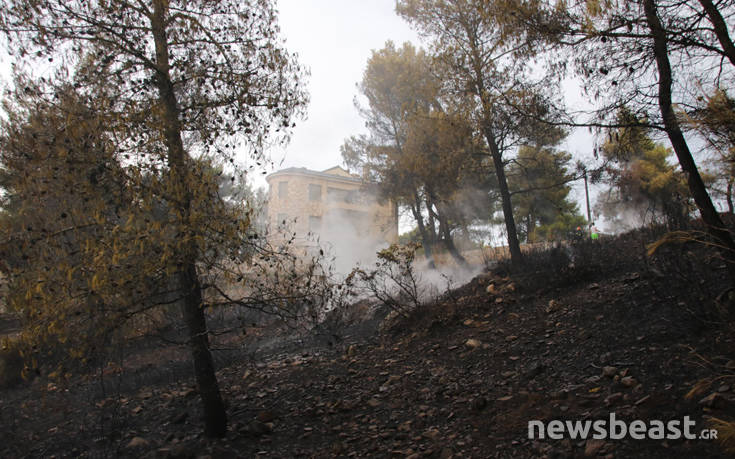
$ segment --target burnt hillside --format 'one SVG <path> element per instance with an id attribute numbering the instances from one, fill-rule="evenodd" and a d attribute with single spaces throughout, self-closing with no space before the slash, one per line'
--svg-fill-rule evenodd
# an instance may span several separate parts
<path id="1" fill-rule="evenodd" d="M 690 418 L 696 422 L 695 433 L 710 426 L 709 418 L 731 419 L 735 412 L 735 350 L 725 311 L 729 307 L 722 269 L 716 258 L 697 244 L 662 247 L 653 257 L 645 257 L 645 245 L 659 235 L 637 231 L 618 238 L 530 254 L 528 265 L 518 272 L 501 265 L 405 317 L 337 331 L 338 340 L 307 339 L 230 359 L 218 373 L 227 403 L 231 426 L 226 439 L 209 441 L 200 434 L 199 405 L 192 381 L 144 380 L 136 390 L 102 392 L 93 390 L 94 382 L 65 386 L 38 379 L 24 387 L 4 391 L 1 405 L 3 438 L 0 454 L 4 457 L 55 457 L 113 455 L 128 457 L 541 457 L 726 457 L 722 445 L 710 440 L 528 440 L 528 420 L 605 420 L 613 411 L 619 420 L 664 420 Z"/>

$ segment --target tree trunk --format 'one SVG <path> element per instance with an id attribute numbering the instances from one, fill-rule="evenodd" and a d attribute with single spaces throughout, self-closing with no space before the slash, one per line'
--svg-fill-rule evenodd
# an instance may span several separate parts
<path id="1" fill-rule="evenodd" d="M 467 269 L 469 268 L 469 264 L 466 260 L 460 253 L 457 249 L 453 241 L 449 227 L 446 218 L 439 218 L 439 223 L 440 231 L 442 234 L 442 239 L 446 249 L 447 249 L 450 254 L 460 267 Z"/>
<path id="2" fill-rule="evenodd" d="M 506 227 L 508 244 L 512 265 L 517 267 L 523 264 L 523 259 L 514 218 L 512 202 L 506 176 L 501 152 L 491 125 L 493 117 L 490 108 L 493 103 L 488 97 L 484 81 L 485 76 L 483 70 L 486 64 L 479 51 L 482 46 L 475 30 L 465 24 L 464 26 L 471 41 L 471 55 L 473 79 L 472 84 L 481 103 L 482 117 L 480 128 L 487 142 L 493 161 L 501 197 L 502 207 Z"/>
<path id="3" fill-rule="evenodd" d="M 206 319 L 202 306 L 202 293 L 196 269 L 197 254 L 195 245 L 191 242 L 178 256 L 183 268 L 178 277 L 183 296 L 183 317 L 188 329 L 190 346 L 198 389 L 204 407 L 205 434 L 210 437 L 223 437 L 227 430 L 227 419 L 225 407 L 220 393 L 209 346 L 206 324 Z M 164 0 L 154 0 L 151 24 L 154 38 L 157 69 L 156 80 L 162 111 L 164 138 L 167 149 L 167 160 L 171 182 L 174 189 L 170 205 L 176 209 L 181 216 L 179 234 L 187 234 L 186 230 L 189 224 L 191 194 L 186 182 L 186 157 L 182 140 L 178 106 L 171 80 L 167 36 L 165 26 L 168 2 Z"/>
<path id="4" fill-rule="evenodd" d="M 723 49 L 724 53 L 733 65 L 735 66 L 735 46 L 729 36 L 727 24 L 717 8 L 711 0 L 699 0 L 699 1 L 713 26 L 715 34 Z"/>
<path id="5" fill-rule="evenodd" d="M 665 128 L 683 171 L 685 172 L 689 189 L 699 210 L 708 232 L 718 243 L 720 252 L 726 262 L 727 268 L 732 280 L 735 281 L 735 245 L 730 233 L 723 223 L 712 202 L 681 130 L 672 105 L 672 72 L 668 56 L 668 44 L 666 34 L 658 16 L 655 0 L 642 0 L 647 21 L 653 38 L 655 55 L 659 76 L 659 105 Z"/>
<path id="6" fill-rule="evenodd" d="M 435 214 L 433 210 L 432 200 L 427 195 L 425 199 L 425 204 L 427 208 L 428 212 L 428 226 L 427 230 L 432 244 L 436 244 L 438 237 L 438 233 L 436 229 Z"/>
<path id="7" fill-rule="evenodd" d="M 188 331 L 189 345 L 192 357 L 197 386 L 203 405 L 205 428 L 205 434 L 209 437 L 225 437 L 227 430 L 227 419 L 225 407 L 220 393 L 212 356 L 210 352 L 206 319 L 202 305 L 201 288 L 195 266 L 191 263 L 186 270 L 179 275 L 183 283 L 181 287 L 184 291 L 183 316 Z"/>
<path id="8" fill-rule="evenodd" d="M 535 220 L 532 215 L 533 214 L 528 213 L 530 214 L 527 217 L 527 237 L 526 239 L 528 243 L 535 242 L 536 242 L 535 237 L 532 241 L 533 234 L 535 230 Z"/>
<path id="9" fill-rule="evenodd" d="M 417 222 L 419 233 L 421 237 L 425 255 L 430 269 L 435 269 L 435 263 L 432 250 L 431 243 L 424 224 L 420 206 L 421 202 L 417 193 L 414 196 L 415 205 L 411 205 L 411 210 Z"/>
<path id="10" fill-rule="evenodd" d="M 518 266 L 522 264 L 523 260 L 513 214 L 513 208 L 502 159 L 502 155 L 496 142 L 494 136 L 490 127 L 486 124 L 483 128 L 483 132 L 487 141 L 493 161 L 498 182 L 499 189 L 501 196 L 502 206 L 507 233 L 507 237 L 512 264 Z"/>

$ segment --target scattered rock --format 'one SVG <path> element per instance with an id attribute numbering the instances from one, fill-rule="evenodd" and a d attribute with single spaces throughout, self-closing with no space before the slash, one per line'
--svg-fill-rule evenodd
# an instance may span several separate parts
<path id="1" fill-rule="evenodd" d="M 276 418 L 275 414 L 272 411 L 264 410 L 257 413 L 257 420 L 261 422 L 266 423 L 273 422 Z"/>
<path id="2" fill-rule="evenodd" d="M 524 374 L 525 379 L 532 379 L 541 374 L 545 370 L 545 366 L 539 362 L 534 362 Z"/>
<path id="3" fill-rule="evenodd" d="M 605 398 L 604 402 L 606 406 L 610 406 L 618 403 L 623 400 L 623 394 L 619 392 L 612 394 Z"/>
<path id="4" fill-rule="evenodd" d="M 241 433 L 249 436 L 258 437 L 271 433 L 273 429 L 273 423 L 264 423 L 257 420 L 253 420 L 246 426 L 241 429 Z"/>
<path id="5" fill-rule="evenodd" d="M 482 411 L 487 405 L 487 399 L 483 397 L 477 397 L 472 400 L 471 404 L 471 408 L 476 411 Z"/>
<path id="6" fill-rule="evenodd" d="M 609 378 L 613 378 L 616 374 L 617 372 L 617 368 L 613 366 L 604 366 L 602 369 L 602 375 Z"/>
<path id="7" fill-rule="evenodd" d="M 434 441 L 438 440 L 441 436 L 441 432 L 436 428 L 431 428 L 423 433 L 423 437 L 430 439 Z"/>
<path id="8" fill-rule="evenodd" d="M 720 386 L 719 385 L 718 392 L 722 393 L 730 391 L 731 387 L 730 386 L 725 384 Z"/>
<path id="9" fill-rule="evenodd" d="M 637 385 L 638 383 L 636 379 L 630 376 L 627 376 L 620 379 L 620 383 L 627 387 L 633 387 Z"/>
<path id="10" fill-rule="evenodd" d="M 126 446 L 127 448 L 131 448 L 146 447 L 149 445 L 149 441 L 141 437 L 137 436 L 135 438 L 134 436 Z"/>
<path id="11" fill-rule="evenodd" d="M 355 345 L 350 345 L 347 350 L 347 356 L 350 357 L 354 357 L 357 353 L 357 351 Z"/>
<path id="12" fill-rule="evenodd" d="M 731 403 L 730 400 L 725 397 L 719 393 L 716 392 L 711 394 L 699 401 L 700 405 L 710 408 L 714 408 L 716 409 L 723 408 Z"/>
<path id="13" fill-rule="evenodd" d="M 606 444 L 604 440 L 596 439 L 586 440 L 584 454 L 587 457 L 591 457 L 596 456 L 605 445 Z"/>
<path id="14" fill-rule="evenodd" d="M 183 411 L 172 419 L 172 423 L 175 424 L 181 424 L 185 422 L 185 421 L 188 417 L 188 413 L 189 412 Z"/>
<path id="15" fill-rule="evenodd" d="M 465 344 L 467 347 L 474 348 L 481 347 L 483 343 L 480 341 L 476 339 L 471 339 L 473 338 L 466 340 Z"/>

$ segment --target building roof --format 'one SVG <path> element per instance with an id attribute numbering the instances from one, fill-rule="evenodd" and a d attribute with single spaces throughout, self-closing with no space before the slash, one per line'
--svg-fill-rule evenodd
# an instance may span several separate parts
<path id="1" fill-rule="evenodd" d="M 266 180 L 270 182 L 271 179 L 281 176 L 292 175 L 312 176 L 330 180 L 345 181 L 352 183 L 361 183 L 363 182 L 361 178 L 350 173 L 340 166 L 335 166 L 322 171 L 316 171 L 301 167 L 300 168 L 292 167 L 280 170 L 266 176 Z"/>

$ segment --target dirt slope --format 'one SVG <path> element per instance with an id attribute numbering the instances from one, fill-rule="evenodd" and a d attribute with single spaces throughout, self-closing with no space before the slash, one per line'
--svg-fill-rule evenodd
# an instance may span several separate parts
<path id="1" fill-rule="evenodd" d="M 128 457 L 480 457 L 614 457 L 618 458 L 725 457 L 721 447 L 711 440 L 528 440 L 528 421 L 607 419 L 612 411 L 619 420 L 675 420 L 690 416 L 696 423 L 695 434 L 707 426 L 707 416 L 726 418 L 733 415 L 735 360 L 732 336 L 721 328 L 701 324 L 685 311 L 694 307 L 690 286 L 673 284 L 671 279 L 654 270 L 620 268 L 610 272 L 588 275 L 560 287 L 498 272 L 485 274 L 411 317 L 393 321 L 377 341 L 307 349 L 287 355 L 273 355 L 262 361 L 239 362 L 220 371 L 221 383 L 229 405 L 231 432 L 225 440 L 209 441 L 201 437 L 197 394 L 187 384 L 148 386 L 129 396 L 101 398 L 89 403 L 78 391 L 50 386 L 10 391 L 0 405 L 3 437 L 0 444 L 0 457 L 42 456 L 117 455 Z M 688 401 L 684 396 L 699 379 L 720 375 L 719 381 Z"/>

